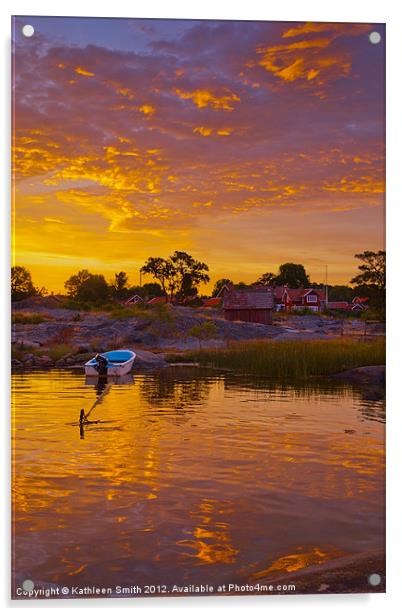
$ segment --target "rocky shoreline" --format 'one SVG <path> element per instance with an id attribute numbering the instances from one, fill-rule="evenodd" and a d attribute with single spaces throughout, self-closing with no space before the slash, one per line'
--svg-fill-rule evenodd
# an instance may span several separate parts
<path id="1" fill-rule="evenodd" d="M 276 588 L 293 584 L 295 588 L 295 594 L 330 594 L 363 593 L 384 593 L 386 588 L 386 572 L 385 553 L 381 550 L 355 555 L 339 557 L 320 565 L 308 566 L 296 572 L 289 572 L 267 576 L 258 580 L 259 584 L 269 584 Z M 289 590 L 279 591 L 279 594 L 290 594 Z M 255 583 L 255 579 L 251 578 L 251 582 Z"/>
<path id="2" fill-rule="evenodd" d="M 137 352 L 153 353 L 137 360 L 138 365 L 166 365 L 163 355 L 167 352 L 182 352 L 205 348 L 225 348 L 234 342 L 252 340 L 329 340 L 344 335 L 344 324 L 342 319 L 317 315 L 275 315 L 273 325 L 264 325 L 256 323 L 226 321 L 218 310 L 174 307 L 168 315 L 159 316 L 151 311 L 144 315 L 123 317 L 104 312 L 90 312 L 35 306 L 34 310 L 27 307 L 15 305 L 13 309 L 14 321 L 11 334 L 13 370 L 40 368 L 70 368 L 83 365 L 95 353 L 117 348 L 133 348 Z M 364 322 L 357 319 L 347 324 L 355 336 L 364 336 Z M 197 337 L 194 332 L 207 324 L 212 327 L 212 333 L 206 338 Z M 384 335 L 381 327 L 373 335 Z"/>

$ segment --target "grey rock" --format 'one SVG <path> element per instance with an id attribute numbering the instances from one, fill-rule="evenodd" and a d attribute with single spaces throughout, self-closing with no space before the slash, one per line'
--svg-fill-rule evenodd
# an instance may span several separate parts
<path id="1" fill-rule="evenodd" d="M 159 355 L 152 352 L 143 350 L 136 351 L 136 356 L 133 367 L 135 371 L 138 368 L 148 368 L 154 369 L 161 368 L 165 367 L 169 365 L 163 357 Z"/>
<path id="2" fill-rule="evenodd" d="M 54 361 L 48 356 L 46 355 L 42 355 L 44 356 L 40 356 L 36 357 L 35 361 L 35 365 L 37 365 L 43 367 L 50 367 L 54 365 Z"/>
<path id="3" fill-rule="evenodd" d="M 378 365 L 376 366 L 368 366 L 360 367 L 349 370 L 333 375 L 333 378 L 335 378 L 358 384 L 379 385 L 385 385 L 385 365 Z"/>
<path id="4" fill-rule="evenodd" d="M 17 345 L 23 348 L 24 347 L 40 348 L 42 346 L 40 342 L 39 341 L 26 338 L 18 338 L 14 336 L 12 338 L 12 343 Z"/>
<path id="5" fill-rule="evenodd" d="M 87 343 L 80 343 L 78 346 L 78 353 L 85 353 L 92 352 L 93 350 L 93 348 L 91 344 Z"/>

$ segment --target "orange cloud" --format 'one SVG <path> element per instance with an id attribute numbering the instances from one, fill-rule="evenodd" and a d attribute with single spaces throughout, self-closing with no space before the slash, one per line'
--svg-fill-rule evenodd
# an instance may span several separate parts
<path id="1" fill-rule="evenodd" d="M 343 177 L 339 182 L 325 185 L 323 189 L 327 191 L 337 192 L 360 193 L 385 193 L 385 188 L 384 181 L 375 179 L 369 176 L 364 176 L 360 178 Z"/>
<path id="2" fill-rule="evenodd" d="M 232 104 L 234 102 L 240 101 L 240 98 L 232 92 L 226 95 L 218 96 L 207 90 L 195 90 L 191 92 L 185 92 L 179 89 L 175 89 L 175 93 L 183 100 L 192 100 L 198 108 L 210 107 L 227 111 L 233 111 L 234 108 Z"/>
<path id="3" fill-rule="evenodd" d="M 139 111 L 145 115 L 151 116 L 155 113 L 155 109 L 152 105 L 148 104 L 144 104 L 138 108 Z"/>
<path id="4" fill-rule="evenodd" d="M 213 130 L 210 128 L 209 128 L 201 126 L 199 127 L 195 127 L 193 130 L 194 133 L 198 133 L 203 136 L 209 136 L 212 134 Z"/>
<path id="5" fill-rule="evenodd" d="M 228 136 L 233 132 L 233 128 L 227 128 L 217 129 L 215 130 L 209 127 L 200 126 L 193 129 L 193 133 L 197 133 L 205 137 L 210 136 L 214 134 L 220 136 Z"/>
<path id="6" fill-rule="evenodd" d="M 322 98 L 326 97 L 322 89 L 328 82 L 338 77 L 351 75 L 351 58 L 350 51 L 333 45 L 336 40 L 344 35 L 356 36 L 368 30 L 368 24 L 356 24 L 306 23 L 287 30 L 282 34 L 282 38 L 294 38 L 302 35 L 306 37 L 301 40 L 273 46 L 257 48 L 257 54 L 262 57 L 257 63 L 282 81 L 289 82 L 299 82 L 304 88 L 310 82 L 313 93 Z M 326 32 L 326 36 L 318 38 L 310 35 Z M 316 84 L 320 87 L 320 91 L 316 89 Z"/>
<path id="7" fill-rule="evenodd" d="M 95 74 L 81 67 L 76 67 L 74 70 L 77 74 L 90 77 L 94 77 L 95 75 Z"/>
<path id="8" fill-rule="evenodd" d="M 352 23 L 348 24 L 344 23 L 320 22 L 307 22 L 285 31 L 282 35 L 282 38 L 296 37 L 301 35 L 326 32 L 330 32 L 341 35 L 347 33 L 360 34 L 368 31 L 370 28 L 370 24 L 360 24 Z"/>

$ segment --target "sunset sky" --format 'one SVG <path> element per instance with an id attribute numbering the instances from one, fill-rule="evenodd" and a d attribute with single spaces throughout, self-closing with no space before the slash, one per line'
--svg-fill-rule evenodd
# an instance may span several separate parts
<path id="1" fill-rule="evenodd" d="M 19 17 L 14 20 L 14 211 L 14 264 L 28 266 L 36 284 L 61 293 L 65 279 L 83 267 L 110 278 L 120 269 L 128 272 L 131 284 L 139 284 L 139 269 L 149 255 L 166 257 L 176 250 L 184 250 L 210 265 L 211 283 L 222 277 L 248 282 L 288 261 L 303 263 L 313 280 L 322 282 L 327 264 L 330 284 L 347 283 L 357 270 L 354 253 L 384 248 L 384 80 L 385 26 L 365 24 Z M 23 38 L 20 28 L 28 23 L 35 27 L 34 37 Z M 382 35 L 380 44 L 372 44 L 368 38 L 374 30 Z"/>

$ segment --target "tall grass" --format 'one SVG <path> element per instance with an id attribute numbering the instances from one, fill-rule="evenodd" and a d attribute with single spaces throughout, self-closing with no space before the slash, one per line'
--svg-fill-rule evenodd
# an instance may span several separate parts
<path id="1" fill-rule="evenodd" d="M 195 361 L 204 366 L 234 370 L 239 372 L 261 376 L 281 378 L 305 378 L 311 376 L 320 376 L 333 374 L 356 367 L 368 365 L 379 365 L 385 363 L 385 342 L 381 340 L 358 342 L 347 339 L 343 340 L 317 341 L 285 341 L 281 342 L 259 341 L 236 343 L 228 349 L 206 349 L 187 353 L 180 356 L 180 360 Z M 179 357 L 172 356 L 168 359 L 173 361 Z"/>
<path id="2" fill-rule="evenodd" d="M 12 313 L 12 323 L 17 324 L 39 324 L 52 319 L 53 317 L 49 315 L 45 314 L 33 313 Z"/>

